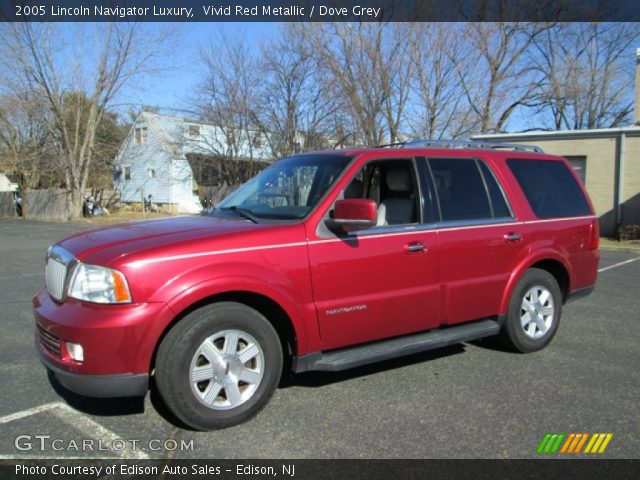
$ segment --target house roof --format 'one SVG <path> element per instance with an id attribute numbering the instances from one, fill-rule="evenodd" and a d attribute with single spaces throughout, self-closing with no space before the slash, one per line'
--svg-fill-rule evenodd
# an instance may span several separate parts
<path id="1" fill-rule="evenodd" d="M 173 155 L 178 155 L 189 149 L 189 143 L 184 131 L 184 126 L 190 124 L 197 124 L 182 118 L 174 117 L 148 112 L 142 112 L 135 123 L 145 122 L 148 127 L 152 129 L 161 142 L 164 148 Z"/>
<path id="2" fill-rule="evenodd" d="M 134 127 L 143 122 L 154 132 L 159 139 L 164 149 L 174 156 L 190 153 L 207 154 L 215 154 L 217 149 L 224 151 L 224 136 L 219 128 L 209 123 L 190 119 L 165 115 L 149 112 L 142 112 L 136 121 Z M 253 148 L 253 156 L 258 159 L 270 159 L 266 148 Z M 199 130 L 197 135 L 190 135 L 189 126 L 197 126 Z"/>

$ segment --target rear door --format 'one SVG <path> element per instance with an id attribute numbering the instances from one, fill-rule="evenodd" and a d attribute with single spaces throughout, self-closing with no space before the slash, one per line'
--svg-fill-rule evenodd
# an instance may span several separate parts
<path id="1" fill-rule="evenodd" d="M 452 324 L 493 316 L 499 314 L 501 300 L 511 272 L 528 251 L 528 244 L 520 223 L 516 219 L 492 170 L 485 160 L 474 158 L 430 158 L 428 162 L 431 179 L 437 193 L 440 220 L 438 227 L 440 246 L 440 281 L 442 285 L 443 323 Z"/>
<path id="2" fill-rule="evenodd" d="M 520 186 L 532 213 L 533 219 L 527 223 L 527 234 L 531 237 L 532 245 L 542 245 L 559 253 L 569 266 L 569 292 L 593 286 L 596 280 L 599 255 L 597 251 L 598 245 L 598 221 L 594 214 L 586 192 L 578 177 L 569 164 L 560 159 L 540 158 L 513 158 L 505 161 Z"/>

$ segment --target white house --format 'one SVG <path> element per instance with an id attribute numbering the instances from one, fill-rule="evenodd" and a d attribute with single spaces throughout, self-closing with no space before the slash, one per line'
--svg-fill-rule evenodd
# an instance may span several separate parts
<path id="1" fill-rule="evenodd" d="M 120 194 L 121 201 L 127 203 L 139 203 L 150 195 L 155 203 L 170 205 L 173 212 L 186 213 L 196 213 L 203 209 L 197 194 L 198 186 L 186 155 L 190 154 L 227 155 L 228 148 L 224 133 L 215 126 L 196 121 L 147 112 L 143 112 L 138 116 L 117 155 L 114 164 L 114 186 Z M 253 131 L 252 137 L 238 143 L 236 156 L 261 160 L 269 160 L 269 155 L 266 145 L 261 144 L 259 134 Z"/>
<path id="2" fill-rule="evenodd" d="M 5 192 L 9 191 L 13 192 L 18 190 L 18 185 L 15 183 L 10 181 L 6 175 L 4 174 L 6 173 L 0 173 L 0 192 Z"/>

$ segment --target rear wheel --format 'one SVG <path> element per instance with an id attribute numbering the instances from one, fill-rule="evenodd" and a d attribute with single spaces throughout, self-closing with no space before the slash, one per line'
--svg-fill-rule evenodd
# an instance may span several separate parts
<path id="1" fill-rule="evenodd" d="M 523 353 L 536 351 L 542 349 L 551 341 L 557 330 L 560 319 L 562 307 L 562 295 L 555 277 L 545 270 L 532 268 L 525 273 L 515 289 L 510 302 L 508 314 L 501 335 L 504 342 L 508 347 Z"/>
<path id="2" fill-rule="evenodd" d="M 277 333 L 267 319 L 258 312 L 242 304 L 231 302 L 220 302 L 194 311 L 181 320 L 166 336 L 159 347 L 156 364 L 156 381 L 159 393 L 172 412 L 187 425 L 199 430 L 207 430 L 224 428 L 244 422 L 258 413 L 268 402 L 277 387 L 282 369 L 282 351 Z"/>

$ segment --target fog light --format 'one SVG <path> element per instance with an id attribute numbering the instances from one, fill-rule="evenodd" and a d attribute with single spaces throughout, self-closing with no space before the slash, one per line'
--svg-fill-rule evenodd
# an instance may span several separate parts
<path id="1" fill-rule="evenodd" d="M 83 348 L 82 345 L 70 342 L 66 342 L 67 350 L 70 357 L 74 360 L 79 362 L 83 362 L 84 358 Z"/>

